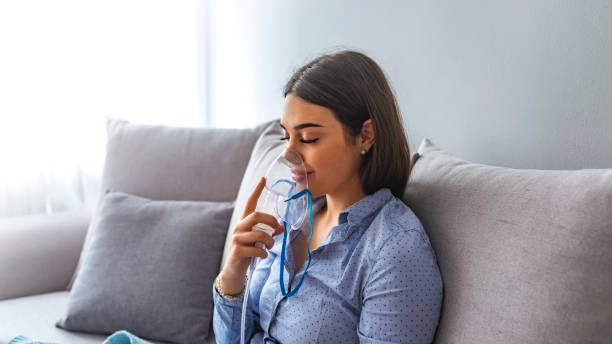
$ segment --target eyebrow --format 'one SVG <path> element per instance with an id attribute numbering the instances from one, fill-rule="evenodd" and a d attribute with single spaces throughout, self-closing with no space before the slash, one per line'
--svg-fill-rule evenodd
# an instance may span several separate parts
<path id="1" fill-rule="evenodd" d="M 295 131 L 300 130 L 304 128 L 311 127 L 322 127 L 324 126 L 314 123 L 303 123 L 294 127 L 294 129 Z M 281 123 L 280 125 L 285 131 L 286 129 Z"/>

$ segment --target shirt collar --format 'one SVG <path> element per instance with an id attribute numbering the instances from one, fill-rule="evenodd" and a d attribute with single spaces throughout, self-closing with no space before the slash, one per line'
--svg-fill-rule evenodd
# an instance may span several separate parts
<path id="1" fill-rule="evenodd" d="M 372 194 L 368 195 L 344 210 L 339 214 L 338 223 L 339 224 L 349 221 L 348 222 L 351 226 L 359 223 L 366 218 L 379 209 L 390 200 L 393 196 L 391 192 L 388 188 L 381 188 Z"/>

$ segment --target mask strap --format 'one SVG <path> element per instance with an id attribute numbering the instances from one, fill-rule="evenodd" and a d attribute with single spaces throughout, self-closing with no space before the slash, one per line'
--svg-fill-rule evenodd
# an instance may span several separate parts
<path id="1" fill-rule="evenodd" d="M 273 186 L 279 183 L 283 182 L 291 185 L 291 191 L 296 186 L 296 182 L 291 181 L 286 179 L 279 179 L 271 186 Z"/>
<path id="2" fill-rule="evenodd" d="M 286 242 L 287 236 L 287 230 L 283 231 L 283 241 L 281 254 L 280 271 L 280 286 L 283 296 L 289 297 L 295 294 L 299 289 L 302 283 L 311 262 L 311 254 L 309 246 L 309 243 L 313 233 L 312 214 L 312 197 L 308 189 L 305 189 L 292 196 L 284 202 L 298 198 L 305 194 L 309 195 L 308 196 L 309 206 L 309 218 L 311 227 L 310 234 L 307 240 L 308 261 L 304 272 L 295 288 L 287 293 L 285 289 L 284 282 L 285 253 Z M 283 225 L 287 229 L 287 225 L 286 221 L 282 221 Z"/>

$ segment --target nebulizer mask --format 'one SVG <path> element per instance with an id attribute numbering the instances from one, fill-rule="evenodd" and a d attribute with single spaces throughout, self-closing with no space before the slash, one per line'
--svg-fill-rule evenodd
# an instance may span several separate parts
<path id="1" fill-rule="evenodd" d="M 265 176 L 266 184 L 261 194 L 255 211 L 271 214 L 285 227 L 281 252 L 280 277 L 280 288 L 283 296 L 289 297 L 295 294 L 300 287 L 306 274 L 311 261 L 311 255 L 309 244 L 313 232 L 312 217 L 312 196 L 308 188 L 308 174 L 300 154 L 289 148 L 281 152 L 270 166 Z M 302 227 L 305 221 L 309 221 L 310 231 L 307 242 L 308 258 L 304 273 L 296 286 L 293 290 L 286 291 L 284 283 L 285 249 L 286 249 L 288 232 L 292 229 L 298 229 Z M 241 328 L 241 344 L 245 344 L 245 325 L 249 291 L 251 279 L 257 261 L 253 257 L 248 269 L 242 309 Z M 271 236 L 274 232 L 274 228 L 262 223 L 257 223 L 252 230 L 262 230 Z M 257 242 L 256 246 L 266 249 L 264 244 Z"/>

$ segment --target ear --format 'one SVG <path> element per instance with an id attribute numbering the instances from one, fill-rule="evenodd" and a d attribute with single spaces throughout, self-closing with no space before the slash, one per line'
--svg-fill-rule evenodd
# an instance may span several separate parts
<path id="1" fill-rule="evenodd" d="M 360 134 L 360 138 L 359 142 L 361 146 L 365 149 L 369 151 L 374 143 L 375 139 L 375 133 L 371 118 L 370 118 L 363 123 Z"/>

